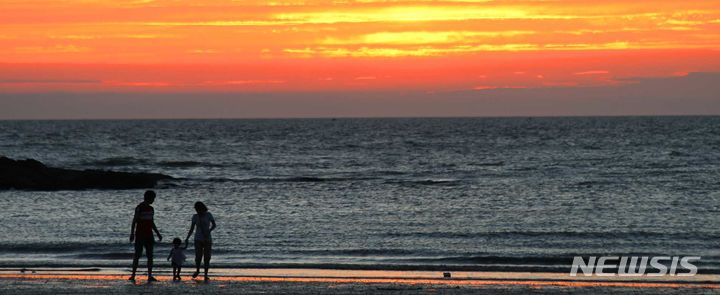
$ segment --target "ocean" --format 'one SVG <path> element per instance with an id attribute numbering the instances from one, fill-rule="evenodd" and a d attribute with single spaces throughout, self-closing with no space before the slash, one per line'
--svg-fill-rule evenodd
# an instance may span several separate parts
<path id="1" fill-rule="evenodd" d="M 165 239 L 155 247 L 156 264 L 164 265 L 173 238 L 187 235 L 195 201 L 205 201 L 218 223 L 214 239 L 214 267 L 315 267 L 341 269 L 435 269 L 567 272 L 574 255 L 660 255 L 701 256 L 700 273 L 720 273 L 720 117 L 572 117 L 564 118 L 482 118 L 214 120 L 0 121 L 0 154 L 15 159 L 33 158 L 53 167 L 165 173 L 177 179 L 158 184 L 154 218 Z M 128 241 L 133 210 L 142 199 L 143 190 L 25 191 L 0 191 L 0 267 L 52 266 L 77 267 L 129 267 L 133 245 Z"/>

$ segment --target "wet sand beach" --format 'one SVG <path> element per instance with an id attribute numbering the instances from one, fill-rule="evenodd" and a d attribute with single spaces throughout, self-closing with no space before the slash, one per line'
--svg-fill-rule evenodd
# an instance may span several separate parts
<path id="1" fill-rule="evenodd" d="M 441 278 L 442 273 L 434 272 L 343 271 L 323 270 L 225 270 L 219 275 L 213 276 L 210 282 L 193 280 L 187 275 L 182 282 L 173 282 L 170 276 L 161 271 L 157 274 L 158 282 L 149 283 L 140 275 L 135 283 L 129 282 L 123 270 L 111 269 L 74 270 L 70 269 L 46 269 L 28 270 L 6 269 L 0 272 L 0 294 L 96 294 L 100 292 L 107 294 L 174 294 L 178 293 L 199 294 L 386 294 L 570 294 L 578 293 L 599 294 L 715 294 L 720 292 L 717 276 L 705 275 L 684 278 L 670 277 L 641 278 L 593 277 L 579 277 L 573 278 L 560 274 L 506 273 L 457 273 L 453 278 Z"/>

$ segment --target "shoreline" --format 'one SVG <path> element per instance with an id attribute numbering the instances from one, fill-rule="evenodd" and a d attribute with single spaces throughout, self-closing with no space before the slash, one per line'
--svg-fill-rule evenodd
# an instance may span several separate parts
<path id="1" fill-rule="evenodd" d="M 296 270 L 301 271 L 311 269 L 318 269 L 330 271 L 344 271 L 351 272 L 374 271 L 417 272 L 447 272 L 445 271 L 464 273 L 545 273 L 561 275 L 568 274 L 573 265 L 569 264 L 548 264 L 544 265 L 518 262 L 518 264 L 478 264 L 474 265 L 464 264 L 398 264 L 376 263 L 318 263 L 314 262 L 300 263 L 273 262 L 265 263 L 246 262 L 240 263 L 230 263 L 222 261 L 213 263 L 212 269 L 221 272 L 231 271 L 239 269 L 276 270 Z M 129 267 L 130 258 L 125 259 L 97 260 L 84 261 L 80 263 L 70 263 L 41 261 L 9 261 L 0 259 L 0 271 L 30 269 L 46 269 L 54 271 L 61 269 L 86 269 L 90 270 L 109 269 L 123 269 Z M 710 257 L 712 262 L 698 264 L 697 275 L 720 276 L 720 265 L 715 261 L 719 261 L 717 257 Z M 169 262 L 161 261 L 154 266 L 158 269 L 170 268 Z M 618 267 L 606 267 L 605 270 L 610 273 L 617 272 Z M 191 262 L 186 262 L 184 269 L 195 265 Z M 144 267 L 144 261 L 140 262 L 140 267 Z"/>
<path id="2" fill-rule="evenodd" d="M 704 276 L 686 280 L 663 278 L 652 280 L 615 280 L 608 278 L 582 278 L 569 280 L 549 274 L 535 273 L 518 273 L 503 277 L 496 273 L 476 273 L 469 277 L 455 277 L 463 274 L 454 272 L 452 278 L 437 277 L 443 274 L 436 272 L 425 273 L 426 277 L 418 277 L 416 272 L 389 273 L 382 271 L 374 273 L 358 272 L 350 273 L 308 269 L 296 273 L 290 272 L 280 273 L 276 270 L 274 275 L 266 270 L 236 270 L 232 273 L 220 273 L 211 271 L 210 282 L 191 279 L 188 272 L 179 283 L 172 280 L 166 270 L 156 272 L 157 282 L 147 282 L 143 271 L 139 273 L 135 282 L 127 282 L 128 272 L 122 269 L 76 270 L 67 269 L 57 270 L 36 270 L 24 273 L 0 269 L 0 294 L 54 295 L 59 294 L 96 294 L 100 292 L 109 295 L 133 293 L 168 294 L 268 294 L 399 294 L 489 294 L 572 294 L 576 293 L 595 294 L 683 294 L 689 292 L 696 294 L 716 294 L 720 289 L 717 276 Z"/>
<path id="3" fill-rule="evenodd" d="M 466 285 L 487 284 L 491 282 L 504 282 L 510 284 L 559 284 L 578 285 L 591 284 L 612 286 L 617 284 L 629 286 L 637 285 L 678 286 L 676 287 L 704 286 L 720 289 L 720 275 L 672 276 L 668 275 L 660 276 L 591 276 L 579 275 L 573 277 L 566 273 L 530 272 L 494 272 L 460 271 L 441 272 L 437 271 L 359 270 L 335 270 L 307 268 L 303 269 L 274 269 L 249 268 L 217 269 L 210 270 L 210 279 L 220 281 L 307 281 L 328 282 L 341 281 L 350 283 L 355 282 L 385 282 L 409 284 L 425 283 L 455 285 Z M 59 279 L 92 280 L 124 280 L 129 274 L 129 268 L 0 268 L 0 279 Z M 160 280 L 170 280 L 170 269 L 162 267 L 155 269 L 154 274 Z M 138 281 L 144 281 L 146 271 L 141 267 L 137 273 Z M 192 267 L 184 267 L 183 277 L 189 279 L 193 269 Z M 446 272 L 452 277 L 443 277 Z"/>
<path id="4" fill-rule="evenodd" d="M 497 279 L 434 279 L 412 278 L 360 278 L 338 277 L 279 277 L 257 276 L 213 276 L 210 282 L 278 282 L 301 283 L 345 283 L 378 284 L 423 285 L 479 286 L 494 285 L 546 286 L 573 287 L 617 287 L 640 288 L 663 288 L 686 289 L 720 289 L 720 284 L 708 282 L 644 282 L 622 281 L 593 281 L 531 280 Z M 62 274 L 57 275 L 45 274 L 0 274 L 0 279 L 20 279 L 98 281 L 126 281 L 126 275 L 84 275 Z M 171 276 L 161 275 L 155 277 L 160 282 L 172 282 Z M 140 275 L 134 284 L 148 283 Z M 185 278 L 185 281 L 201 282 L 199 280 Z"/>

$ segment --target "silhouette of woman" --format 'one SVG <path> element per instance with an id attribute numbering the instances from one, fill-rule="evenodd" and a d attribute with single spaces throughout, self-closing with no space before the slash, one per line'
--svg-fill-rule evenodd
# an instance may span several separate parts
<path id="1" fill-rule="evenodd" d="M 211 232 L 216 228 L 216 224 L 214 218 L 204 203 L 200 202 L 196 202 L 194 206 L 197 213 L 193 215 L 191 226 L 185 241 L 187 247 L 188 241 L 194 230 L 195 232 L 194 244 L 195 252 L 196 272 L 191 276 L 194 278 L 198 277 L 200 270 L 200 263 L 204 261 L 204 279 L 205 281 L 209 280 L 208 274 L 209 264 L 211 258 L 212 242 Z"/>

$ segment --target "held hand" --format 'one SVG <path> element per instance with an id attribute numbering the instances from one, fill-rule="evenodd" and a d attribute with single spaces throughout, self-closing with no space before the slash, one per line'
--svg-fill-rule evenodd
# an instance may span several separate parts
<path id="1" fill-rule="evenodd" d="M 134 233 L 131 233 L 130 237 L 129 239 L 131 243 L 134 241 L 135 237 Z"/>
<path id="2" fill-rule="evenodd" d="M 162 236 L 159 232 L 158 234 L 158 240 L 159 242 L 162 241 Z"/>

